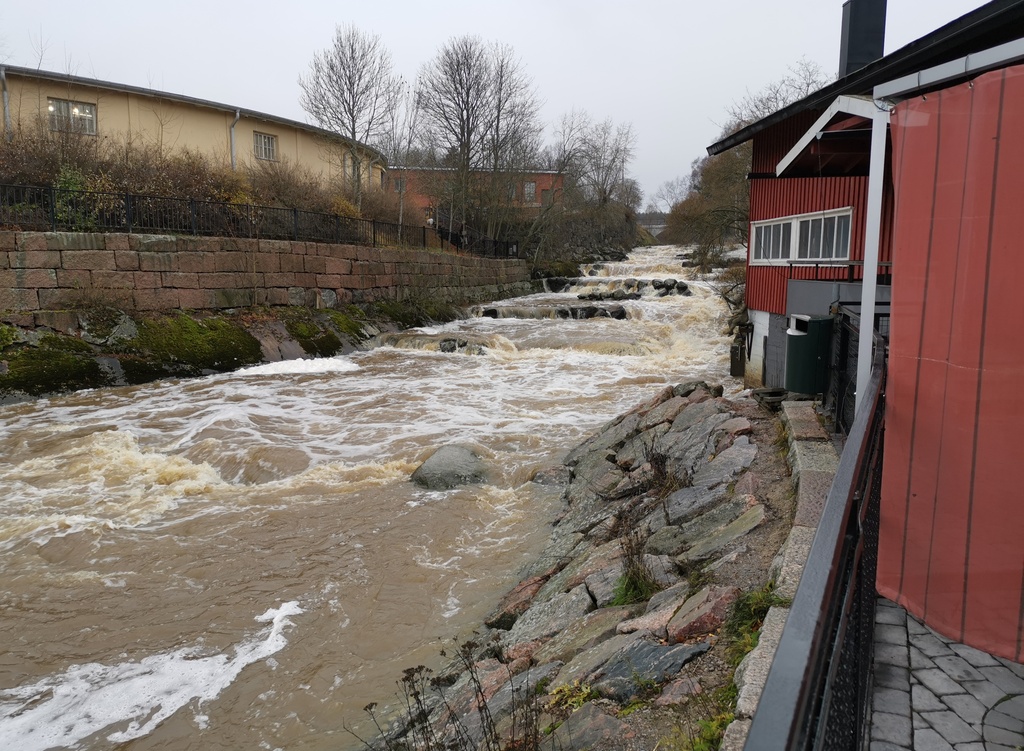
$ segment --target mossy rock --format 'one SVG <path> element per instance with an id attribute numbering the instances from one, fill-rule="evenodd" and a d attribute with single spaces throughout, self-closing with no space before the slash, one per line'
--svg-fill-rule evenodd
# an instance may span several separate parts
<path id="1" fill-rule="evenodd" d="M 18 338 L 18 330 L 11 326 L 0 323 L 0 350 L 2 350 L 14 343 Z"/>
<path id="2" fill-rule="evenodd" d="M 137 355 L 143 360 L 162 362 L 172 371 L 182 368 L 185 374 L 200 374 L 206 372 L 223 372 L 262 362 L 262 353 L 259 341 L 239 324 L 219 317 L 212 317 L 199 320 L 180 314 L 176 316 L 156 316 L 139 322 L 138 335 L 125 345 L 128 353 Z"/>
<path id="3" fill-rule="evenodd" d="M 65 341 L 72 337 L 58 337 L 46 336 L 47 343 L 39 347 L 25 347 L 4 352 L 3 359 L 6 364 L 6 371 L 0 374 L 0 396 L 19 392 L 36 397 L 80 389 L 97 388 L 110 385 L 110 375 L 99 366 L 91 351 L 77 350 Z"/>
<path id="4" fill-rule="evenodd" d="M 355 342 L 361 341 L 368 338 L 361 321 L 364 316 L 363 312 L 357 308 L 350 308 L 350 312 L 346 313 L 336 310 L 330 309 L 322 311 L 339 331 Z"/>
<path id="5" fill-rule="evenodd" d="M 288 320 L 285 325 L 288 332 L 302 347 L 307 354 L 319 356 L 331 356 L 337 353 L 343 344 L 333 331 L 321 328 L 316 322 L 309 320 Z"/>

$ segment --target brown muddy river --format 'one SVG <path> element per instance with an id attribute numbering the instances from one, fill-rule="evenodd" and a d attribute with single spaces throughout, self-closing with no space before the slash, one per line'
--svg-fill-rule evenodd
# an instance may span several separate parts
<path id="1" fill-rule="evenodd" d="M 691 282 L 692 296 L 657 297 L 649 286 L 641 299 L 622 302 L 627 319 L 548 319 L 540 308 L 577 302 L 577 290 L 500 302 L 514 317 L 474 318 L 392 339 L 392 344 L 347 357 L 279 363 L 208 378 L 93 391 L 0 409 L 0 750 L 21 751 L 51 749 L 346 749 L 356 746 L 345 725 L 367 733 L 361 709 L 367 702 L 392 703 L 403 667 L 439 664 L 442 643 L 475 627 L 544 543 L 559 495 L 529 481 L 534 471 L 553 464 L 596 427 L 668 384 L 701 377 L 738 388 L 728 377 L 728 340 L 722 335 L 725 307 L 705 283 Z M 492 469 L 489 483 L 443 492 L 426 491 L 408 482 L 409 475 L 434 449 L 449 442 L 472 445 Z M 673 246 L 635 251 L 627 263 L 607 265 L 588 281 L 602 288 L 620 286 L 622 277 L 686 279 Z M 438 352 L 437 341 L 452 334 L 483 345 L 482 354 Z"/>

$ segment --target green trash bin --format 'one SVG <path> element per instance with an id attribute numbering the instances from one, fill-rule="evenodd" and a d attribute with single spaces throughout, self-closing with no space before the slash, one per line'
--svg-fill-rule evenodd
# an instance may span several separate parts
<path id="1" fill-rule="evenodd" d="M 815 395 L 823 393 L 827 384 L 829 355 L 832 335 L 832 316 L 814 316 L 794 314 L 790 316 L 790 324 L 787 330 L 787 346 L 785 388 L 790 392 Z"/>

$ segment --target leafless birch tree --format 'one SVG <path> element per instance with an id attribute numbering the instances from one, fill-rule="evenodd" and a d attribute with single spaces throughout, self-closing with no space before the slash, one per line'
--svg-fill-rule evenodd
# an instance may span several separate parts
<path id="1" fill-rule="evenodd" d="M 363 32 L 352 25 L 338 25 L 331 47 L 314 55 L 307 75 L 300 77 L 301 106 L 320 127 L 338 134 L 346 139 L 341 148 L 341 171 L 348 181 L 357 206 L 361 206 L 365 174 L 359 144 L 378 144 L 388 130 L 401 90 L 401 79 L 393 73 L 392 57 L 378 35 Z"/>

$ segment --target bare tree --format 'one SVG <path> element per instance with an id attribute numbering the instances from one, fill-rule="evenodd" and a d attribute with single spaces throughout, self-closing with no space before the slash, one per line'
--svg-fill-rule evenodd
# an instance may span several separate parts
<path id="1" fill-rule="evenodd" d="M 689 191 L 690 183 L 689 178 L 680 176 L 662 183 L 652 197 L 650 203 L 654 211 L 669 212 L 673 206 L 685 199 Z"/>
<path id="2" fill-rule="evenodd" d="M 439 156 L 441 164 L 453 170 L 444 190 L 453 223 L 465 224 L 476 209 L 489 234 L 497 234 L 506 218 L 514 193 L 518 172 L 536 159 L 539 142 L 538 104 L 533 85 L 511 47 L 498 44 L 487 45 L 476 35 L 451 38 L 422 69 L 418 88 L 426 141 Z"/>
<path id="3" fill-rule="evenodd" d="M 831 81 L 818 64 L 801 57 L 797 62 L 787 68 L 788 73 L 778 80 L 770 83 L 756 93 L 747 92 L 744 97 L 732 104 L 727 111 L 731 122 L 724 130 L 734 131 L 771 114 L 827 85 Z"/>
<path id="4" fill-rule="evenodd" d="M 378 145 L 390 165 L 404 169 L 403 177 L 398 180 L 396 187 L 399 195 L 398 206 L 399 240 L 404 222 L 404 212 L 405 198 L 408 187 L 408 170 L 410 166 L 410 158 L 419 135 L 420 127 L 420 110 L 417 92 L 418 86 L 409 87 L 403 80 L 401 93 L 396 106 L 392 108 L 387 127 Z"/>
<path id="5" fill-rule="evenodd" d="M 602 122 L 590 126 L 584 134 L 580 156 L 580 177 L 582 185 L 589 194 L 590 199 L 603 206 L 613 200 L 622 200 L 625 196 L 626 183 L 625 168 L 632 158 L 636 140 L 631 124 L 621 124 L 616 126 L 610 118 Z"/>
<path id="6" fill-rule="evenodd" d="M 302 107 L 320 127 L 343 136 L 341 165 L 343 176 L 348 178 L 357 207 L 361 207 L 364 178 L 361 144 L 372 144 L 381 141 L 386 134 L 401 92 L 401 79 L 394 74 L 391 54 L 383 45 L 378 35 L 363 32 L 352 25 L 337 26 L 332 46 L 314 55 L 307 75 L 300 77 L 299 84 L 302 90 L 300 101 Z"/>

